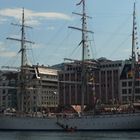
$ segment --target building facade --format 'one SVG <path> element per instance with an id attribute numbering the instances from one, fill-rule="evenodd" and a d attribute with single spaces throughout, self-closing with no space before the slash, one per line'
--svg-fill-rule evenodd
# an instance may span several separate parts
<path id="1" fill-rule="evenodd" d="M 81 88 L 82 82 L 82 65 L 80 61 L 76 62 L 68 62 L 64 64 L 64 66 L 63 70 L 59 72 L 59 86 L 58 84 L 59 90 L 59 102 L 60 106 L 72 106 L 77 105 L 81 106 L 82 100 L 82 86 Z M 86 68 L 86 79 L 85 79 L 87 84 L 86 84 L 85 88 L 84 101 L 84 105 L 87 106 L 93 106 L 94 102 L 94 95 L 95 91 L 92 89 L 96 89 L 92 87 L 96 86 L 94 85 L 93 84 L 93 74 L 92 70 L 95 68 L 95 64 L 90 63 L 87 68 L 87 65 Z"/>
<path id="2" fill-rule="evenodd" d="M 47 108 L 49 109 L 58 107 L 59 100 L 58 87 L 58 70 L 47 67 L 36 67 L 37 71 L 37 73 L 36 73 L 39 80 L 40 88 L 42 90 L 38 90 L 38 97 L 37 106 L 40 108 Z"/>
<path id="3" fill-rule="evenodd" d="M 82 105 L 82 66 L 80 61 L 75 62 L 69 62 L 64 64 L 59 71 L 55 68 L 46 67 L 37 65 L 33 66 L 27 66 L 24 70 L 24 81 L 21 80 L 21 73 L 16 71 L 17 72 L 11 71 L 0 71 L 0 111 L 8 108 L 16 108 L 18 111 L 22 103 L 23 111 L 28 112 L 34 112 L 41 111 L 45 110 L 46 112 L 53 111 L 59 106 L 73 106 Z M 84 105 L 87 107 L 93 107 L 98 98 L 102 104 L 118 104 L 129 103 L 132 99 L 136 102 L 140 102 L 140 73 L 139 75 L 140 68 L 140 64 L 137 64 L 136 68 L 135 90 L 132 94 L 132 82 L 131 65 L 131 61 L 127 60 L 128 61 L 113 61 L 102 58 L 98 60 L 98 64 L 90 63 L 86 65 L 86 82 L 84 98 Z"/>
<path id="4" fill-rule="evenodd" d="M 103 104 L 114 104 L 123 103 L 122 99 L 121 86 L 121 80 L 120 78 L 123 71 L 125 65 L 125 61 L 120 60 L 116 61 L 106 60 L 108 59 L 102 58 L 98 60 L 97 69 L 93 66 L 93 70 L 89 72 L 86 76 L 88 81 L 86 82 L 88 83 L 86 87 L 86 93 L 84 96 L 84 104 L 92 107 L 97 99 Z M 59 86 L 58 84 L 59 90 L 59 102 L 61 106 L 76 105 L 81 105 L 81 92 L 82 94 L 81 87 L 81 64 L 79 63 L 66 63 L 64 66 L 63 70 L 59 73 Z"/>
<path id="5" fill-rule="evenodd" d="M 49 111 L 54 110 L 58 105 L 59 96 L 58 91 L 58 70 L 49 67 L 34 65 L 36 66 L 24 66 L 22 72 L 14 71 L 16 72 L 8 71 L 2 71 L 0 74 L 0 110 L 4 110 L 8 108 L 14 108 L 14 109 L 22 112 L 23 111 L 29 113 L 40 111 L 44 111 L 42 110 Z"/>
<path id="6" fill-rule="evenodd" d="M 97 79 L 99 84 L 96 87 L 96 96 L 100 99 L 101 103 L 106 104 L 116 104 L 114 103 L 119 102 L 121 97 L 120 92 L 120 76 L 123 69 L 124 63 L 123 61 L 114 61 L 108 60 L 104 58 L 102 58 L 98 60 L 99 62 L 99 66 L 98 64 L 99 70 L 96 74 Z"/>
<path id="7" fill-rule="evenodd" d="M 18 77 L 18 72 L 12 71 L 1 71 L 0 74 L 0 109 L 1 111 L 6 109 L 9 108 L 13 108 L 17 109 L 17 86 L 16 88 Z"/>
<path id="8" fill-rule="evenodd" d="M 127 60 L 126 62 L 125 60 L 125 63 L 122 73 L 120 77 L 120 93 L 121 97 L 120 95 L 121 98 L 120 99 L 122 103 L 129 103 L 133 101 L 134 102 L 140 102 L 140 71 L 139 73 L 140 69 L 140 64 L 137 63 L 136 66 L 136 70 L 135 68 L 136 74 L 135 72 L 135 77 L 134 81 L 133 80 L 132 75 L 133 77 L 131 67 L 131 61 Z M 134 86 L 134 88 L 133 86 L 132 81 L 133 82 L 134 82 Z M 133 92 L 133 87 L 134 89 L 134 90 Z"/>
<path id="9" fill-rule="evenodd" d="M 51 67 L 40 66 L 36 65 L 31 67 L 30 67 L 25 71 L 26 79 L 25 84 L 25 88 L 23 105 L 24 111 L 29 112 L 44 111 L 42 110 L 48 111 L 52 110 L 58 106 L 58 97 L 59 99 L 58 90 L 58 70 L 50 68 Z"/>

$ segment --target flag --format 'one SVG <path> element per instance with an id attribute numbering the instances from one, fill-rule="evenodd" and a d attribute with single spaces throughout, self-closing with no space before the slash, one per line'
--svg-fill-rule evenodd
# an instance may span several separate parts
<path id="1" fill-rule="evenodd" d="M 81 4 L 84 0 L 81 0 L 80 2 L 76 4 L 77 6 Z"/>

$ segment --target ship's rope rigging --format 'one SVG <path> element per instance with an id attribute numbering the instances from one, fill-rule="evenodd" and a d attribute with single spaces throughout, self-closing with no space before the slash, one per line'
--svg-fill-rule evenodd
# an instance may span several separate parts
<path id="1" fill-rule="evenodd" d="M 128 23 L 131 23 L 130 20 L 132 16 L 130 16 L 128 17 L 122 22 L 121 23 L 119 26 L 118 25 L 116 29 L 115 27 L 115 31 L 109 32 L 111 31 L 104 32 L 102 33 L 102 31 L 99 31 L 99 32 L 106 36 L 110 36 L 106 39 L 105 38 L 105 42 L 104 40 L 102 44 L 101 42 L 100 49 L 98 49 L 98 52 L 100 52 L 100 55 L 104 49 L 101 47 L 105 46 L 106 50 L 107 48 L 108 50 L 111 45 L 114 49 L 110 49 L 113 51 L 107 53 L 108 57 L 114 55 L 114 53 L 118 53 L 116 52 L 120 50 L 120 47 L 126 47 L 121 45 L 124 44 L 128 39 L 126 38 L 130 37 L 130 33 L 128 36 L 128 33 L 127 33 L 122 30 L 126 30 L 126 27 L 128 27 Z M 120 40 L 121 38 L 122 42 L 120 44 Z M 120 38 L 118 41 L 119 36 Z M 98 32 L 95 33 L 98 34 Z M 115 45 L 115 49 L 114 47 Z M 116 45 L 117 44 L 119 45 Z M 121 49 L 122 51 L 122 48 Z"/>
<path id="2" fill-rule="evenodd" d="M 128 47 L 129 46 L 125 45 L 128 41 L 129 40 L 130 40 L 131 35 L 127 36 L 126 37 L 121 43 L 120 41 L 120 44 L 113 49 L 112 53 L 109 54 L 111 55 L 107 56 L 110 58 L 116 54 L 119 50 L 122 50 L 122 46 L 124 49 L 124 47 Z"/>
<path id="3" fill-rule="evenodd" d="M 49 39 L 48 43 L 46 43 L 46 45 L 49 49 L 50 46 L 54 47 L 52 48 L 55 49 L 55 54 L 53 52 L 52 55 L 48 58 L 52 58 L 49 60 L 52 60 L 54 56 L 56 54 L 62 52 L 59 50 L 63 49 L 64 45 L 65 47 L 66 51 L 68 47 L 71 46 L 71 47 L 76 46 L 72 51 L 73 52 L 69 54 L 74 54 L 75 50 L 77 50 L 79 48 L 78 45 L 72 44 L 71 43 L 69 40 L 70 36 L 73 36 L 72 31 L 73 30 L 69 30 L 66 35 L 62 40 L 61 39 L 59 44 L 59 42 L 56 44 L 54 44 L 56 39 L 59 38 L 57 37 L 62 35 L 60 34 L 64 31 L 62 30 L 66 30 L 66 28 L 63 28 L 67 25 L 69 25 L 69 23 L 67 20 L 66 22 L 62 24 L 62 25 L 54 35 Z M 80 21 L 78 20 L 77 19 L 76 25 L 78 25 Z M 76 18 L 72 15 L 74 14 L 71 15 L 72 19 L 74 19 Z M 77 6 L 75 10 L 72 11 L 76 11 L 78 9 Z M 68 45 L 68 40 L 70 43 L 70 45 Z M 90 46 L 92 44 L 90 43 L 89 43 Z M 63 54 L 61 53 L 61 55 L 65 55 Z M 48 61 L 47 58 L 46 61 Z M 89 41 L 91 42 L 91 40 Z"/>
<path id="4" fill-rule="evenodd" d="M 127 41 L 128 35 L 128 33 L 123 33 L 121 32 L 124 27 L 126 27 L 127 24 L 131 22 L 129 22 L 131 16 L 132 15 L 128 14 L 125 13 L 126 16 L 127 14 L 127 18 L 115 29 L 116 30 L 111 32 L 109 31 L 99 31 L 95 32 L 95 36 L 94 34 L 95 37 L 99 32 L 103 34 L 110 35 L 108 39 L 101 46 L 105 46 L 107 49 L 111 43 L 113 47 L 114 46 L 113 43 L 115 39 L 119 36 L 123 36 L 127 35 L 126 39 L 125 37 L 124 39 L 120 44 L 120 46 L 118 43 L 117 47 L 114 48 L 112 52 L 109 53 L 111 54 L 108 54 L 109 57 L 113 55 L 115 52 L 116 54 L 118 50 L 119 52 L 120 47 L 124 47 L 126 46 L 121 46 Z M 93 36 L 92 38 L 89 42 L 90 48 L 92 55 L 91 53 L 92 58 L 91 56 L 92 59 L 94 55 L 94 58 L 97 58 L 98 54 L 96 48 L 100 46 L 97 46 L 97 41 L 95 45 L 95 39 Z M 63 43 L 67 41 L 71 35 L 69 32 L 66 36 L 65 38 L 64 36 L 63 42 L 62 40 L 59 44 L 58 42 L 58 47 L 55 49 L 62 49 L 59 47 L 63 46 Z M 76 52 L 77 54 L 79 50 L 79 46 L 78 45 L 74 45 L 77 47 L 74 47 L 72 51 L 71 50 L 70 54 L 68 54 L 69 56 L 76 55 Z M 114 15 L 110 15 L 109 13 L 107 14 L 100 14 L 101 17 L 106 17 L 111 18 L 121 17 L 121 14 L 118 14 L 114 17 Z M 100 53 L 105 49 L 100 48 L 102 49 L 98 50 Z M 51 39 L 48 44 L 51 45 L 52 41 L 52 39 Z M 52 37 L 53 38 L 54 38 L 58 35 L 57 34 Z M 63 27 L 61 28 L 60 29 L 60 30 L 64 28 Z M 93 50 L 94 48 L 94 52 Z M 94 15 L 93 16 L 94 18 Z M 59 34 L 59 31 L 58 32 Z M 91 43 L 92 42 L 94 43 Z"/>
<path id="5" fill-rule="evenodd" d="M 26 35 L 24 31 L 23 34 L 23 38 L 22 38 L 21 38 L 20 33 L 21 35 L 22 28 L 26 27 L 27 28 L 33 28 L 31 27 L 26 25 L 11 23 L 11 25 L 20 27 L 20 32 L 18 29 L 18 35 L 15 34 L 15 29 L 14 31 L 14 35 L 11 35 L 11 37 L 7 37 L 6 40 L 8 39 L 9 40 L 18 42 L 17 44 L 16 42 L 16 46 L 15 43 L 10 43 L 13 44 L 14 44 L 14 47 L 13 49 L 16 50 L 18 49 L 17 54 L 15 51 L 15 55 L 9 58 L 11 59 L 7 61 L 9 62 L 6 62 L 7 66 L 5 64 L 5 66 L 2 66 L 2 68 L 6 68 L 7 67 L 9 70 L 9 68 L 13 69 L 14 68 L 19 70 L 20 69 L 20 65 L 21 65 L 19 61 L 17 60 L 21 60 L 19 58 L 19 54 L 23 51 L 24 51 L 23 49 L 25 49 L 25 51 L 29 50 L 32 50 L 31 45 L 31 44 L 33 44 L 35 43 L 28 40 L 26 40 Z M 22 39 L 25 40 L 23 41 L 27 43 L 30 44 L 30 46 L 26 44 L 24 44 L 24 48 L 21 48 L 18 47 L 20 43 L 19 43 L 20 41 L 21 43 Z M 25 53 L 24 60 L 26 64 L 29 64 L 29 60 L 27 56 L 28 54 L 29 53 Z M 23 15 L 24 13 L 24 7 L 23 9 Z M 10 44 L 8 45 L 9 47 L 10 45 Z M 26 32 L 27 34 L 27 29 Z M 5 41 L 8 42 L 10 41 Z M 25 32 L 25 29 L 24 30 Z"/>
<path id="6" fill-rule="evenodd" d="M 11 46 L 12 49 L 12 47 L 16 47 L 18 48 L 14 48 L 14 49 L 18 51 L 14 53 L 16 54 L 12 56 L 3 64 L 4 65 L 0 67 L 4 68 L 4 66 L 6 66 L 10 68 L 11 66 L 11 68 L 14 67 L 19 67 L 20 69 L 20 55 L 21 49 L 19 50 L 18 46 L 19 46 L 19 42 L 18 44 L 17 42 L 18 45 L 17 45 Z M 29 47 L 29 45 L 25 47 L 27 47 L 26 51 L 27 49 L 28 53 L 26 54 L 27 60 L 26 58 L 27 63 L 31 65 L 34 64 L 35 64 L 35 60 L 33 52 L 32 46 L 31 43 Z M 33 61 L 30 61 L 31 59 L 30 60 L 28 59 L 32 57 L 29 55 L 29 51 L 31 51 Z M 9 47 L 11 43 L 11 41 L 9 42 L 8 40 L 8 43 L 5 43 L 6 47 L 8 44 L 8 48 Z M 5 41 L 7 42 L 7 40 Z"/>

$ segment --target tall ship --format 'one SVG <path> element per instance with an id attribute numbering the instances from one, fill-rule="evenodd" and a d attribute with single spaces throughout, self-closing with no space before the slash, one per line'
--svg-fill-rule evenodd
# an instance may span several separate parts
<path id="1" fill-rule="evenodd" d="M 75 13 L 78 14 L 76 15 L 82 16 L 82 28 L 70 27 L 71 28 L 82 31 L 82 40 L 79 45 L 82 45 L 82 59 L 80 63 L 81 65 L 82 70 L 81 79 L 82 79 L 81 86 L 82 91 L 81 96 L 81 112 L 76 114 L 68 114 L 58 113 L 52 116 L 43 116 L 45 117 L 31 116 L 25 114 L 23 107 L 23 95 L 25 92 L 26 88 L 26 84 L 24 84 L 24 80 L 26 72 L 26 64 L 24 63 L 25 55 L 25 43 L 27 42 L 31 43 L 30 41 L 26 41 L 24 35 L 24 12 L 23 10 L 22 26 L 21 24 L 22 29 L 21 46 L 21 68 L 20 73 L 21 73 L 20 77 L 21 83 L 19 84 L 19 88 L 20 92 L 18 105 L 19 111 L 20 112 L 10 116 L 3 115 L 0 115 L 0 130 L 18 130 L 23 131 L 21 130 L 48 131 L 92 131 L 99 130 L 97 131 L 104 130 L 140 130 L 140 113 L 135 111 L 133 107 L 135 90 L 135 75 L 136 71 L 135 66 L 136 66 L 135 45 L 135 3 L 134 5 L 133 22 L 132 43 L 132 60 L 131 69 L 133 70 L 132 87 L 132 96 L 130 104 L 130 108 L 129 112 L 119 112 L 119 111 L 107 113 L 103 112 L 97 113 L 95 106 L 94 105 L 92 113 L 86 113 L 84 110 L 84 94 L 86 94 L 86 69 L 88 65 L 94 63 L 94 64 L 97 62 L 89 62 L 89 61 L 85 56 L 86 47 L 87 39 L 86 35 L 89 31 L 89 33 L 94 33 L 91 31 L 87 30 L 86 23 L 86 19 L 89 17 L 86 15 L 85 8 L 85 0 L 81 0 L 79 4 L 77 5 L 82 5 L 82 14 Z M 93 89 L 95 88 L 95 84 L 93 82 Z M 93 94 L 95 95 L 95 90 L 93 90 Z"/>

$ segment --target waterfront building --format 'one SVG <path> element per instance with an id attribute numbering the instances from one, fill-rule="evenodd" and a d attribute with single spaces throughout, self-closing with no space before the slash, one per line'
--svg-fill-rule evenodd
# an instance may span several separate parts
<path id="1" fill-rule="evenodd" d="M 114 104 L 125 103 L 124 97 L 125 98 L 126 94 L 124 94 L 124 85 L 121 84 L 127 79 L 122 79 L 122 75 L 124 75 L 124 68 L 125 70 L 126 65 L 126 61 L 120 60 L 112 61 L 114 60 L 108 60 L 105 58 L 101 58 L 99 59 L 98 60 L 97 69 L 94 69 L 94 71 L 90 71 L 87 75 L 89 81 L 87 86 L 86 91 L 87 89 L 87 93 L 85 96 L 84 101 L 85 105 L 91 106 L 94 105 L 96 99 L 98 99 L 99 100 L 101 104 Z M 81 103 L 81 64 L 76 62 L 70 62 L 72 63 L 67 63 L 63 64 L 62 72 L 61 70 L 59 73 L 59 86 L 58 84 L 59 90 L 59 102 L 60 106 L 80 105 Z M 90 81 L 93 77 L 91 79 L 91 75 L 93 76 L 94 74 L 94 81 L 95 86 L 93 86 L 93 82 Z M 128 73 L 126 72 L 125 72 L 126 75 Z M 94 88 L 95 92 L 93 90 Z"/>
<path id="2" fill-rule="evenodd" d="M 120 97 L 121 97 L 120 99 L 122 103 L 131 103 L 131 101 L 136 102 L 140 102 L 140 71 L 139 73 L 140 69 L 140 64 L 138 63 L 136 63 L 136 68 L 135 72 L 136 70 L 135 76 L 134 87 L 133 86 L 132 81 L 133 81 L 132 77 L 133 72 L 131 68 L 131 64 L 130 60 L 126 60 L 128 61 L 125 61 L 125 64 L 122 72 L 120 78 Z M 133 88 L 134 88 L 134 92 L 132 92 Z"/>
<path id="3" fill-rule="evenodd" d="M 97 70 L 96 76 L 99 84 L 97 85 L 96 86 L 96 95 L 101 101 L 101 103 L 106 104 L 123 104 L 132 102 L 133 99 L 133 102 L 139 102 L 140 100 L 140 76 L 139 72 L 140 68 L 140 64 L 136 63 L 136 68 L 134 90 L 134 94 L 132 91 L 132 73 L 131 64 L 131 60 L 124 60 L 126 61 L 120 60 L 116 61 L 108 60 L 104 58 L 102 58 L 98 60 L 99 62 L 99 66 L 98 64 L 99 70 L 98 72 Z"/>
<path id="4" fill-rule="evenodd" d="M 16 89 L 17 81 L 18 73 L 15 71 L 0 71 L 0 111 L 4 110 L 8 108 L 17 108 L 17 87 Z"/>
<path id="5" fill-rule="evenodd" d="M 59 105 L 63 107 L 66 106 L 64 107 L 76 106 L 80 106 L 81 104 L 82 99 L 81 90 L 81 80 L 82 68 L 81 70 L 82 65 L 80 61 L 76 61 L 74 62 L 70 62 L 64 63 L 63 68 L 59 73 L 59 86 L 58 84 L 59 90 Z M 94 83 L 93 82 L 94 76 L 93 69 L 95 69 L 95 64 L 91 62 L 88 66 L 88 68 L 86 65 L 86 80 L 88 84 L 86 86 L 86 91 L 84 97 L 84 103 L 85 107 L 91 107 L 94 105 L 95 87 Z"/>
<path id="6" fill-rule="evenodd" d="M 120 98 L 120 77 L 123 67 L 123 61 L 113 61 L 102 58 L 98 60 L 97 68 L 95 70 L 95 65 L 91 66 L 92 70 L 91 70 L 87 72 L 87 76 L 88 84 L 86 88 L 87 93 L 84 97 L 84 104 L 87 106 L 93 106 L 96 101 L 100 100 L 101 103 L 108 104 L 119 102 Z M 76 62 L 72 63 L 67 63 L 65 64 L 63 69 L 59 74 L 59 102 L 61 106 L 76 105 L 81 105 L 81 64 Z"/>
<path id="7" fill-rule="evenodd" d="M 58 85 L 58 70 L 48 67 L 42 66 L 36 66 L 35 69 L 36 77 L 38 80 L 38 87 L 40 87 L 36 90 L 37 92 L 37 107 L 41 109 L 41 108 L 48 109 L 48 111 L 51 111 L 51 109 L 53 110 L 57 107 L 58 107 L 59 102 Z"/>
<path id="8" fill-rule="evenodd" d="M 120 93 L 120 76 L 122 72 L 124 64 L 125 63 L 121 60 L 111 61 L 113 60 L 108 60 L 105 58 L 101 58 L 99 59 L 98 60 L 99 64 L 98 67 L 99 69 L 96 74 L 97 79 L 99 84 L 97 85 L 96 86 L 96 96 L 100 99 L 101 103 L 106 104 L 114 104 L 120 101 L 121 96 Z"/>
<path id="9" fill-rule="evenodd" d="M 26 67 L 26 69 L 24 72 L 26 76 L 25 84 L 25 91 L 23 88 L 22 91 L 24 90 L 23 106 L 23 110 L 27 112 L 34 112 L 41 111 L 45 111 L 47 112 L 55 109 L 58 105 L 58 97 L 59 99 L 58 92 L 58 70 L 50 68 L 50 67 L 35 65 L 31 67 Z M 20 90 L 19 91 L 20 93 Z"/>
<path id="10" fill-rule="evenodd" d="M 48 67 L 36 65 L 34 66 L 29 66 L 27 65 L 22 68 L 22 72 L 14 71 L 16 72 L 8 71 L 2 71 L 0 74 L 1 74 L 0 79 L 0 110 L 4 110 L 8 108 L 13 108 L 17 110 L 19 109 L 17 108 L 21 108 L 26 112 L 31 113 L 44 110 L 46 111 L 50 111 L 56 109 L 57 106 L 58 108 L 58 101 L 59 97 L 58 90 L 58 70 Z M 24 80 L 22 80 L 21 73 L 24 75 Z"/>

